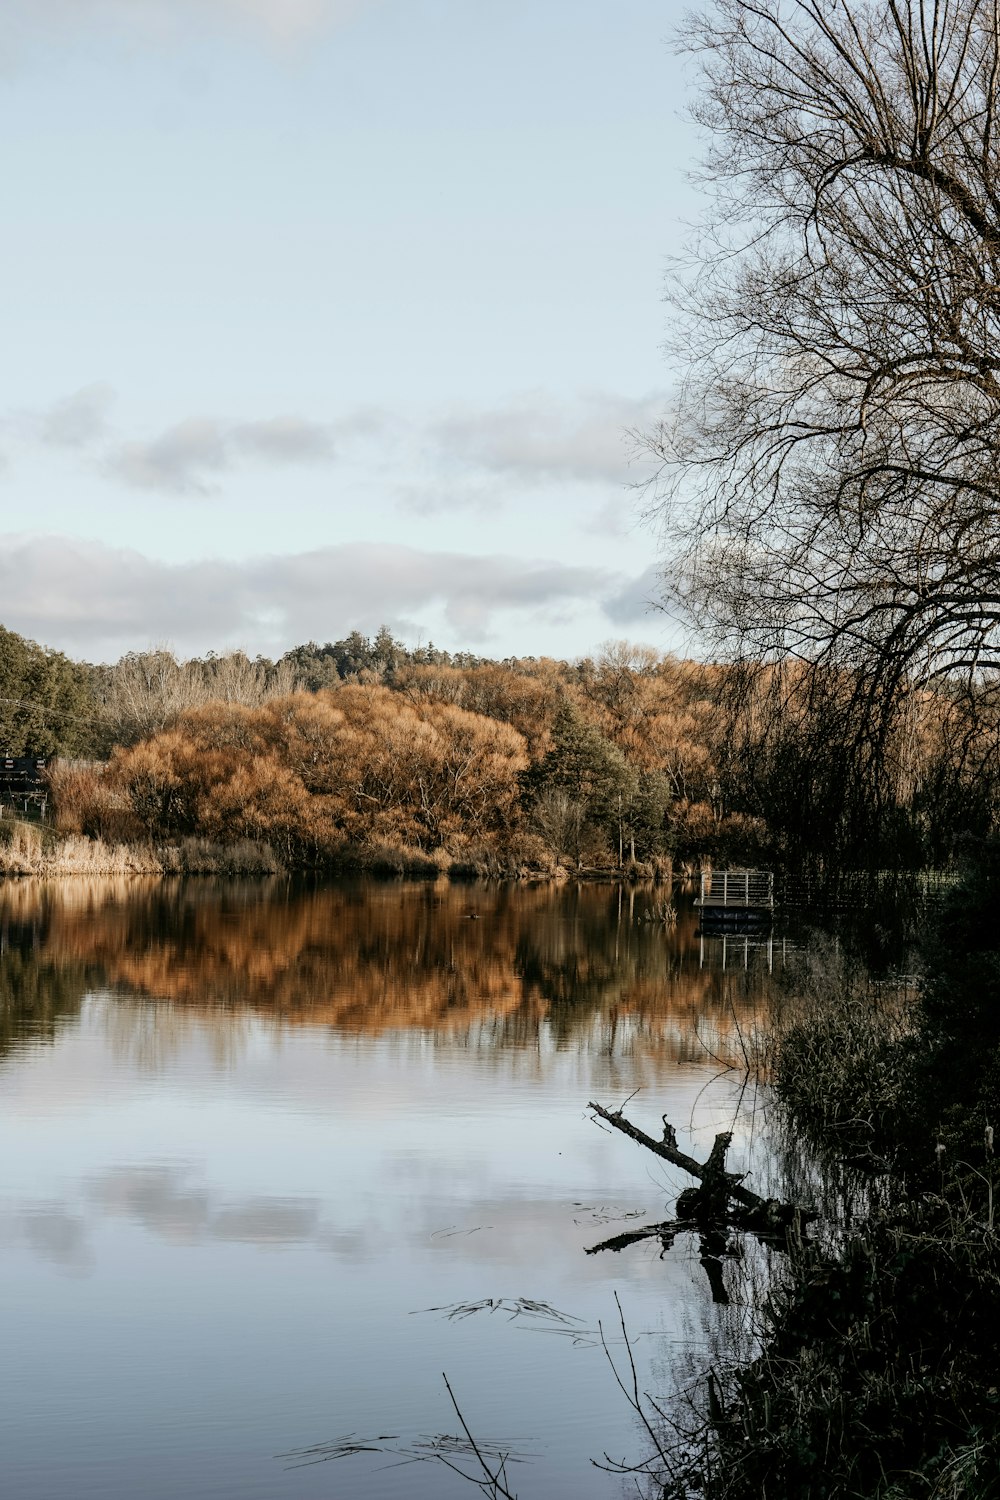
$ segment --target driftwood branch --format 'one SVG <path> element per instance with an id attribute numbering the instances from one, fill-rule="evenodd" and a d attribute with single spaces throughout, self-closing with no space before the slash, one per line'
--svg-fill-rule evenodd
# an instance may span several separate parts
<path id="1" fill-rule="evenodd" d="M 633 1244 L 651 1238 L 661 1239 L 667 1249 L 678 1233 L 690 1229 L 691 1225 L 680 1220 L 674 1219 L 645 1226 L 613 1236 L 591 1247 L 584 1249 L 586 1254 L 591 1255 L 605 1251 L 619 1252 Z"/>
<path id="2" fill-rule="evenodd" d="M 766 1210 L 767 1201 L 743 1186 L 741 1175 L 725 1172 L 725 1157 L 732 1138 L 730 1132 L 717 1135 L 708 1159 L 704 1164 L 681 1151 L 676 1145 L 676 1133 L 664 1116 L 664 1139 L 657 1141 L 625 1118 L 621 1111 L 611 1111 L 591 1101 L 588 1106 L 597 1116 L 658 1156 L 683 1170 L 703 1184 L 702 1191 L 713 1198 L 721 1196 L 723 1210 L 727 1199 L 731 1198 L 747 1209 Z"/>
<path id="3" fill-rule="evenodd" d="M 675 1219 L 643 1226 L 614 1236 L 586 1250 L 587 1255 L 605 1251 L 618 1252 L 639 1241 L 656 1238 L 662 1245 L 661 1255 L 671 1248 L 678 1233 L 698 1229 L 701 1264 L 707 1274 L 714 1302 L 724 1304 L 730 1301 L 723 1272 L 724 1258 L 732 1253 L 728 1240 L 730 1229 L 748 1230 L 766 1243 L 787 1247 L 790 1236 L 800 1237 L 805 1223 L 815 1215 L 776 1200 L 764 1199 L 743 1186 L 742 1175 L 725 1171 L 726 1155 L 733 1139 L 730 1132 L 717 1133 L 709 1156 L 703 1164 L 679 1149 L 675 1130 L 663 1115 L 663 1138 L 658 1142 L 624 1117 L 623 1107 L 613 1111 L 592 1102 L 588 1105 L 596 1116 L 669 1163 L 682 1169 L 697 1180 L 700 1186 L 687 1188 L 678 1195 Z"/>

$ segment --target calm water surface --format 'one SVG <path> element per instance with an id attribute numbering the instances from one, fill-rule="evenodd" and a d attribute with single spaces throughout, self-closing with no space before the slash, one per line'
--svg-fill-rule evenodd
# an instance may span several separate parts
<path id="1" fill-rule="evenodd" d="M 660 896 L 599 888 L 234 885 L 133 880 L 0 885 L 0 1490 L 12 1500 L 276 1500 L 346 1497 L 422 1500 L 476 1492 L 436 1461 L 402 1462 L 459 1427 L 441 1378 L 447 1374 L 476 1437 L 523 1456 L 510 1479 L 522 1500 L 592 1500 L 623 1494 L 623 1482 L 590 1461 L 643 1455 L 643 1439 L 610 1374 L 597 1327 L 621 1356 L 615 1292 L 621 1300 L 644 1387 L 668 1391 L 687 1353 L 714 1335 L 719 1318 L 689 1235 L 661 1259 L 657 1241 L 588 1257 L 587 1246 L 669 1211 L 681 1177 L 586 1118 L 589 1098 L 614 1105 L 639 1088 L 629 1114 L 657 1135 L 664 1110 L 697 1155 L 736 1120 L 735 1166 L 752 1161 L 753 1116 L 720 1066 L 769 990 L 768 951 L 698 938 L 690 911 L 672 928 L 643 920 Z M 332 1457 L 345 1439 L 377 1451 Z"/>

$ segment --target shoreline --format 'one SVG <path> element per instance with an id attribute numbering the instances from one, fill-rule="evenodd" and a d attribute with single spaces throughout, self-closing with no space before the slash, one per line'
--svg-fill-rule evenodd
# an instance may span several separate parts
<path id="1" fill-rule="evenodd" d="M 193 836 L 162 844 L 151 841 L 114 843 L 80 834 L 61 833 L 44 824 L 9 818 L 0 820 L 0 879 L 65 878 L 77 875 L 189 875 L 254 877 L 374 875 L 387 878 L 448 879 L 456 881 L 488 879 L 561 884 L 570 881 L 672 887 L 675 873 L 671 861 L 660 860 L 655 865 L 634 861 L 624 866 L 569 868 L 560 864 L 534 867 L 490 853 L 454 855 L 444 850 L 429 852 L 404 846 L 345 844 L 327 859 L 308 863 L 282 859 L 267 842 L 241 839 L 229 843 Z"/>

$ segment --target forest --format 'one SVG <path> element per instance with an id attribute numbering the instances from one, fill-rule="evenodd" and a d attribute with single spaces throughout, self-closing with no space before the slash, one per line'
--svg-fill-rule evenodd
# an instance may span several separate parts
<path id="1" fill-rule="evenodd" d="M 867 736 L 855 676 L 838 666 L 822 673 L 794 661 L 723 664 L 680 659 L 651 647 L 619 640 L 576 662 L 531 657 L 498 661 L 426 648 L 408 649 L 384 627 L 373 639 L 356 632 L 335 643 L 300 645 L 275 661 L 231 651 L 183 661 L 166 649 L 129 653 L 113 665 L 87 665 L 0 628 L 0 747 L 9 755 L 45 755 L 55 832 L 120 845 L 194 839 L 265 844 L 284 868 L 449 869 L 499 873 L 616 870 L 647 878 L 708 862 L 911 867 L 949 864 L 966 839 L 993 829 L 1000 795 L 1000 703 L 988 686 L 957 694 L 946 680 L 896 695 L 891 720 L 880 722 L 877 754 Z"/>

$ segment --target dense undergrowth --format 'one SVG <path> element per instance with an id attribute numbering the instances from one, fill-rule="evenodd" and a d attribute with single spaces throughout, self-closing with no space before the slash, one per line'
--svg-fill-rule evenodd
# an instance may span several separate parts
<path id="1" fill-rule="evenodd" d="M 1000 845 L 979 847 L 923 942 L 924 976 L 910 1001 L 897 985 L 870 985 L 840 969 L 831 980 L 800 984 L 797 996 L 778 1017 L 763 1053 L 788 1125 L 822 1172 L 854 1172 L 853 1212 L 823 1226 L 811 1241 L 792 1242 L 761 1309 L 754 1356 L 713 1376 L 697 1437 L 690 1426 L 664 1447 L 675 1474 L 662 1491 L 665 1497 L 703 1495 L 714 1500 L 989 1500 L 1000 1495 L 1000 1241 L 996 1232 L 999 1186 L 992 1130 L 1000 1114 L 1000 936 L 995 919 L 1000 892 Z"/>

